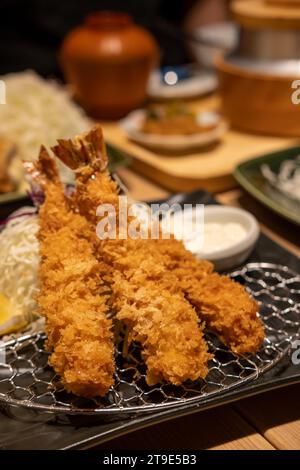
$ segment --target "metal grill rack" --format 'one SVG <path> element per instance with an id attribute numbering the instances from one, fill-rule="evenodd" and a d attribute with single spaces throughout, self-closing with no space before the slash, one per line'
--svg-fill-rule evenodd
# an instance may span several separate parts
<path id="1" fill-rule="evenodd" d="M 105 398 L 88 400 L 66 393 L 59 384 L 54 372 L 47 364 L 48 355 L 44 348 L 45 336 L 43 332 L 30 331 L 7 339 L 3 344 L 0 356 L 0 402 L 48 412 L 71 414 L 85 414 L 109 416 L 118 416 L 122 413 L 131 414 L 146 413 L 183 405 L 189 403 L 200 403 L 214 396 L 243 385 L 255 379 L 278 362 L 290 349 L 293 341 L 298 337 L 300 329 L 300 276 L 283 266 L 264 263 L 251 263 L 231 273 L 232 278 L 242 283 L 260 304 L 260 313 L 265 325 L 266 339 L 256 355 L 239 357 L 231 352 L 212 334 L 207 332 L 206 337 L 210 351 L 214 353 L 214 359 L 210 361 L 209 373 L 205 380 L 190 382 L 178 387 L 167 384 L 161 384 L 150 388 L 145 381 L 145 367 L 141 358 L 141 350 L 138 344 L 132 345 L 126 360 L 121 356 L 121 347 L 116 352 L 117 369 L 114 386 Z"/>

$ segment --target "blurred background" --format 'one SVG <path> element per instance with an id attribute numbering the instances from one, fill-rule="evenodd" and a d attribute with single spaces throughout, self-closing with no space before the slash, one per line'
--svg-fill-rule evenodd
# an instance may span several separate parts
<path id="1" fill-rule="evenodd" d="M 105 0 L 91 0 L 87 1 L 73 0 L 1 0 L 0 5 L 0 73 L 17 72 L 29 68 L 44 76 L 52 76 L 63 77 L 57 59 L 57 51 L 67 33 L 75 27 L 82 23 L 84 18 L 91 12 L 104 10 L 115 11 L 123 11 L 129 13 L 137 24 L 144 26 L 153 33 L 161 49 L 161 65 L 171 65 L 189 62 L 191 58 L 186 43 L 185 38 L 181 33 L 182 29 L 190 33 L 200 25 L 218 21 L 223 21 L 227 18 L 228 2 L 224 0 L 172 0 L 172 2 L 165 0 Z"/>
<path id="2" fill-rule="evenodd" d="M 189 191 L 200 188 L 215 193 L 236 188 L 237 181 L 261 201 L 270 200 L 269 207 L 282 203 L 282 194 L 286 194 L 290 220 L 298 217 L 298 211 L 286 188 L 297 187 L 300 160 L 287 153 L 268 159 L 268 166 L 256 165 L 255 170 L 240 165 L 256 157 L 298 144 L 300 124 L 300 106 L 293 104 L 292 93 L 298 93 L 297 82 L 300 76 L 300 0 L 142 0 L 91 0 L 85 1 L 63 0 L 0 0 L 0 78 L 6 86 L 6 105 L 0 105 L 0 204 L 24 198 L 27 190 L 22 161 L 36 159 L 41 144 L 50 149 L 58 138 L 68 138 L 90 129 L 96 121 L 101 124 L 109 152 L 111 169 L 116 172 L 122 164 L 168 191 Z M 61 176 L 65 183 L 72 183 L 72 173 L 60 163 Z"/>

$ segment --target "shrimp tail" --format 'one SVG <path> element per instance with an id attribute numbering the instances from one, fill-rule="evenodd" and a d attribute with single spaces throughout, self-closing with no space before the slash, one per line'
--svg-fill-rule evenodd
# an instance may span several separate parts
<path id="1" fill-rule="evenodd" d="M 59 176 L 58 168 L 57 168 L 55 160 L 50 155 L 44 146 L 41 146 L 38 159 L 34 161 L 23 161 L 23 166 L 25 171 L 25 175 L 26 179 L 30 186 L 29 196 L 30 196 L 33 202 L 36 207 L 40 207 L 43 203 L 45 198 L 45 192 L 48 184 L 51 183 L 58 187 L 62 187 Z"/>
<path id="2" fill-rule="evenodd" d="M 31 185 L 34 184 L 40 186 L 43 190 L 47 184 L 51 182 L 56 184 L 60 182 L 59 173 L 54 158 L 50 156 L 47 150 L 44 146 L 41 146 L 38 159 L 34 161 L 24 161 L 23 164 L 27 177 Z"/>
<path id="3" fill-rule="evenodd" d="M 77 135 L 74 139 L 70 140 L 58 139 L 58 145 L 52 147 L 52 150 L 57 157 L 66 165 L 73 170 L 77 170 L 83 167 L 89 166 L 91 168 L 95 171 L 104 171 L 108 165 L 108 158 L 102 131 L 100 126 L 96 125 L 88 132 L 81 135 Z"/>

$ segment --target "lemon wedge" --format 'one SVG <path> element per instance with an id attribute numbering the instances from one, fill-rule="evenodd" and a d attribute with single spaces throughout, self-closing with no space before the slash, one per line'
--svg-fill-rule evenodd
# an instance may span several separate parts
<path id="1" fill-rule="evenodd" d="M 18 308 L 4 295 L 0 293 L 0 335 L 8 334 L 19 330 L 24 327 L 27 323 L 23 315 L 18 312 Z"/>

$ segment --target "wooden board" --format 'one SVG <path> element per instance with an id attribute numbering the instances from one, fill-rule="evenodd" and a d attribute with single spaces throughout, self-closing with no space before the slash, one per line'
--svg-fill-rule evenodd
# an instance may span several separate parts
<path id="1" fill-rule="evenodd" d="M 234 407 L 247 421 L 253 427 L 274 447 L 281 450 L 299 450 L 300 446 L 300 421 L 299 398 L 300 386 L 298 384 L 282 389 L 238 402 Z"/>
<path id="2" fill-rule="evenodd" d="M 137 171 L 172 191 L 189 191 L 200 187 L 212 192 L 217 192 L 233 188 L 236 184 L 233 178 L 232 173 L 237 164 L 250 158 L 297 144 L 296 139 L 270 137 L 247 134 L 231 130 L 224 136 L 222 142 L 212 148 L 207 148 L 191 154 L 173 156 L 155 153 L 128 140 L 125 134 L 118 124 L 102 123 L 105 137 L 107 141 L 130 154 L 133 158 L 132 166 Z M 194 110 L 209 109 L 217 109 L 220 101 L 214 97 L 194 102 L 191 106 Z"/>

